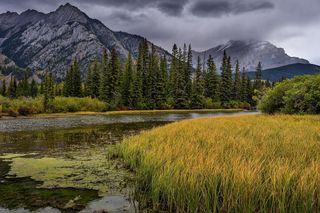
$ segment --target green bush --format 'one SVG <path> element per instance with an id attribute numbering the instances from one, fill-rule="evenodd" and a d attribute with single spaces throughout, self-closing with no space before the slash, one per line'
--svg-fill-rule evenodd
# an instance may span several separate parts
<path id="1" fill-rule="evenodd" d="M 281 113 L 292 114 L 296 113 L 301 114 L 316 114 L 320 113 L 320 75 L 309 75 L 307 76 L 297 77 L 291 80 L 287 80 L 279 83 L 263 97 L 259 105 L 259 107 L 263 112 L 271 114 L 276 113 Z"/>
<path id="2" fill-rule="evenodd" d="M 87 97 L 83 98 L 63 97 L 56 97 L 52 102 L 50 105 L 50 111 L 55 113 L 70 112 L 88 111 L 97 112 L 102 112 L 107 110 L 108 108 L 107 104 L 101 101 Z"/>
<path id="3" fill-rule="evenodd" d="M 49 112 L 53 113 L 74 112 L 84 111 L 101 112 L 105 111 L 109 108 L 107 104 L 103 102 L 96 99 L 88 98 L 57 97 L 53 101 L 49 103 Z M 29 115 L 34 114 L 44 113 L 43 102 L 43 97 L 38 97 L 34 99 L 30 98 L 25 98 L 11 99 L 4 97 L 0 96 L 0 104 L 2 107 L 2 112 L 9 114 L 11 116 L 15 116 L 20 115 L 25 116 Z"/>
<path id="4" fill-rule="evenodd" d="M 27 98 L 11 99 L 4 97 L 0 96 L 0 103 L 3 107 L 3 113 L 7 113 L 11 116 L 15 115 L 16 116 L 19 114 L 24 116 L 32 114 L 42 113 L 43 112 L 43 108 L 42 99 L 40 98 L 33 99 L 31 98 Z"/>

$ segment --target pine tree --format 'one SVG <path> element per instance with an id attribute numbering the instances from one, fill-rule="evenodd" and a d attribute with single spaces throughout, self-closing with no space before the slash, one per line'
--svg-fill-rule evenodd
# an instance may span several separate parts
<path id="1" fill-rule="evenodd" d="M 64 89 L 63 87 L 64 92 L 64 96 L 69 97 L 71 97 L 73 92 L 73 81 L 72 83 L 73 75 L 73 68 L 74 67 L 70 66 L 69 70 L 67 70 L 64 83 Z M 41 92 L 43 95 L 44 91 L 44 85 L 42 85 L 42 90 L 41 88 L 42 92 Z"/>
<path id="2" fill-rule="evenodd" d="M 147 80 L 148 78 L 148 84 L 147 88 L 148 88 L 147 98 L 148 108 L 149 108 L 153 109 L 157 107 L 156 102 L 157 94 L 158 92 L 156 87 L 157 81 L 157 77 L 159 77 L 159 72 L 160 72 L 158 59 L 156 54 L 155 51 L 154 45 L 152 44 L 151 48 L 151 52 L 149 58 L 149 66 Z"/>
<path id="3" fill-rule="evenodd" d="M 123 105 L 129 107 L 133 107 L 133 93 L 132 95 L 133 89 L 132 91 L 133 83 L 133 65 L 131 53 L 129 51 L 129 53 L 125 67 L 124 76 L 123 74 L 122 91 L 122 97 Z"/>
<path id="4" fill-rule="evenodd" d="M 17 96 L 17 82 L 15 77 L 11 77 L 10 83 L 8 89 L 7 93 L 9 94 L 7 96 L 10 98 L 16 98 Z"/>
<path id="5" fill-rule="evenodd" d="M 177 92 L 175 91 L 176 87 L 175 88 L 176 82 L 176 75 L 178 67 L 178 49 L 176 44 L 174 44 L 172 50 L 172 59 L 170 68 L 169 77 L 170 84 L 169 85 L 169 89 L 170 93 L 169 96 L 173 98 Z"/>
<path id="6" fill-rule="evenodd" d="M 97 58 L 93 63 L 91 73 L 91 83 L 90 87 L 91 97 L 93 98 L 97 98 L 99 97 L 100 87 L 100 73 L 99 66 Z"/>
<path id="7" fill-rule="evenodd" d="M 192 95 L 192 108 L 198 109 L 203 107 L 204 89 L 204 83 L 203 81 L 201 60 L 199 56 L 198 57 L 197 67 L 196 69 L 195 78 L 193 82 Z"/>
<path id="8" fill-rule="evenodd" d="M 186 91 L 185 72 L 185 60 L 182 52 L 181 49 L 179 49 L 177 57 L 177 66 L 175 71 L 175 75 L 174 88 L 174 106 L 176 109 L 180 109 L 187 108 L 188 106 L 188 97 Z"/>
<path id="9" fill-rule="evenodd" d="M 2 81 L 2 89 L 1 93 L 2 91 L 2 96 L 4 96 L 5 98 L 7 91 L 6 85 L 6 81 L 4 78 Z"/>
<path id="10" fill-rule="evenodd" d="M 233 99 L 238 101 L 241 100 L 241 79 L 240 68 L 239 61 L 237 61 L 236 65 L 234 81 L 233 90 Z"/>
<path id="11" fill-rule="evenodd" d="M 72 72 L 72 94 L 70 94 L 74 97 L 81 97 L 82 95 L 82 91 L 81 78 L 81 74 L 78 66 L 78 62 L 77 59 L 75 59 L 72 67 L 73 71 Z"/>
<path id="12" fill-rule="evenodd" d="M 158 108 L 163 108 L 166 103 L 167 95 L 167 60 L 165 54 L 160 60 L 160 68 L 156 78 L 157 78 L 157 83 L 156 87 L 157 95 L 156 100 L 156 104 Z"/>
<path id="13" fill-rule="evenodd" d="M 120 87 L 119 83 L 121 82 L 119 78 L 121 77 L 121 73 L 118 56 L 116 50 L 112 48 L 109 64 L 110 77 L 108 82 L 109 88 L 108 94 L 109 96 L 109 100 L 111 103 L 116 105 L 119 100 L 121 92 L 119 91 Z"/>
<path id="14" fill-rule="evenodd" d="M 247 102 L 248 100 L 248 95 L 247 91 L 248 93 L 247 82 L 247 76 L 245 70 L 245 69 L 243 66 L 241 81 L 241 90 L 240 95 L 241 93 L 241 99 L 239 99 L 243 102 Z"/>
<path id="15" fill-rule="evenodd" d="M 90 63 L 87 69 L 87 73 L 85 85 L 85 95 L 88 96 L 92 97 L 93 99 L 93 73 L 92 71 L 93 63 Z"/>
<path id="16" fill-rule="evenodd" d="M 252 105 L 254 105 L 255 104 L 253 100 L 253 97 L 254 89 L 251 81 L 248 77 L 247 79 L 247 84 L 246 89 L 247 87 L 247 93 L 246 91 L 247 95 L 246 102 Z"/>
<path id="17" fill-rule="evenodd" d="M 215 64 L 211 55 L 210 54 L 207 63 L 207 70 L 208 68 L 206 75 L 206 82 L 205 95 L 210 98 L 215 102 L 219 101 L 219 81 Z"/>
<path id="18" fill-rule="evenodd" d="M 44 91 L 43 104 L 44 110 L 46 113 L 49 109 L 50 104 L 51 102 L 54 98 L 54 84 L 53 77 L 52 73 L 46 73 L 45 77 L 44 86 Z"/>
<path id="19" fill-rule="evenodd" d="M 105 49 L 104 48 L 103 53 L 101 69 L 100 83 L 99 92 L 99 98 L 104 101 L 107 102 L 108 102 L 108 89 L 109 74 L 108 63 L 108 59 L 107 50 Z"/>
<path id="20" fill-rule="evenodd" d="M 34 79 L 33 78 L 30 86 L 30 94 L 32 98 L 33 98 L 37 97 L 38 93 L 38 88 L 36 83 Z"/>
<path id="21" fill-rule="evenodd" d="M 150 73 L 149 75 L 150 69 L 150 58 L 149 52 L 148 41 L 145 39 L 144 39 L 141 44 L 141 48 L 142 60 L 142 92 L 145 104 L 149 101 L 148 99 L 149 93 L 150 95 L 149 88 L 150 83 L 149 81 Z"/>
<path id="22" fill-rule="evenodd" d="M 139 50 L 138 55 L 137 64 L 134 76 L 134 81 L 132 94 L 133 98 L 133 106 L 136 108 L 143 108 L 144 106 L 142 94 L 143 95 L 142 83 L 143 81 L 143 55 L 142 42 L 139 46 Z"/>
<path id="23" fill-rule="evenodd" d="M 41 82 L 40 87 L 40 93 L 41 95 L 44 94 L 44 84 L 45 83 Z M 65 94 L 65 96 L 66 96 L 66 95 Z"/>
<path id="24" fill-rule="evenodd" d="M 188 48 L 187 59 L 185 73 L 186 92 L 189 101 L 191 99 L 192 87 L 192 82 L 191 77 L 193 69 L 192 58 L 192 49 L 190 44 Z"/>
<path id="25" fill-rule="evenodd" d="M 227 56 L 226 52 L 224 51 L 223 59 L 221 69 L 221 79 L 220 96 L 220 100 L 224 103 L 231 101 L 232 97 L 232 85 L 233 87 L 232 79 L 232 75 L 231 58 Z"/>
<path id="26" fill-rule="evenodd" d="M 19 84 L 18 87 L 20 88 L 19 95 L 26 97 L 30 96 L 30 91 L 28 79 L 28 71 L 27 69 L 24 73 L 22 80 Z"/>
<path id="27" fill-rule="evenodd" d="M 64 86 L 63 90 L 64 96 L 69 97 L 80 97 L 82 96 L 82 92 L 81 75 L 78 65 L 78 63 L 77 59 L 74 59 L 74 60 L 66 74 L 65 80 L 64 82 Z"/>
<path id="28" fill-rule="evenodd" d="M 262 66 L 261 62 L 259 62 L 256 68 L 256 72 L 254 89 L 261 90 L 263 85 L 262 82 Z"/>

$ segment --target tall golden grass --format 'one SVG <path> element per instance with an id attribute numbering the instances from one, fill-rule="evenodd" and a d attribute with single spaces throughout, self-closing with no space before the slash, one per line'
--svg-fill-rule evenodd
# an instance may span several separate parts
<path id="1" fill-rule="evenodd" d="M 258 116 L 243 116 L 210 118 L 190 120 L 175 123 L 149 131 L 127 139 L 121 144 L 119 149 L 128 165 L 136 171 L 137 177 L 136 195 L 143 195 L 144 202 L 155 210 L 165 208 L 170 211 L 183 212 L 320 212 L 320 116 L 268 116 L 260 115 Z"/>

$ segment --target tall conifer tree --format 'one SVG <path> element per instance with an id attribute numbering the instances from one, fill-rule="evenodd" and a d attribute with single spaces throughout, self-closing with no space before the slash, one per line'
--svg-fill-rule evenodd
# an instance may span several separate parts
<path id="1" fill-rule="evenodd" d="M 259 62 L 256 68 L 256 73 L 254 85 L 256 87 L 253 89 L 261 90 L 262 88 L 262 66 L 261 62 Z"/>
<path id="2" fill-rule="evenodd" d="M 239 61 L 237 61 L 236 66 L 234 78 L 233 93 L 233 99 L 236 100 L 241 100 L 241 79 L 240 68 Z"/>
<path id="3" fill-rule="evenodd" d="M 174 107 L 178 109 L 181 109 L 189 107 L 188 106 L 186 90 L 185 73 L 185 68 L 186 62 L 185 64 L 186 58 L 185 60 L 184 54 L 181 49 L 179 49 L 177 57 L 177 62 L 176 60 L 177 66 L 175 70 L 175 76 L 174 74 L 175 79 L 173 87 L 174 89 Z"/>
<path id="4" fill-rule="evenodd" d="M 226 51 L 224 51 L 223 59 L 221 69 L 221 77 L 220 96 L 220 100 L 224 103 L 229 102 L 232 98 L 232 75 L 231 58 L 227 56 Z"/>
<path id="5" fill-rule="evenodd" d="M 123 74 L 122 96 L 122 100 L 124 105 L 128 107 L 132 107 L 133 105 L 133 93 L 132 95 L 133 89 L 132 91 L 133 83 L 133 65 L 131 53 L 129 51 L 129 53 L 125 67 L 124 76 Z"/>
<path id="6" fill-rule="evenodd" d="M 110 76 L 108 66 L 108 59 L 107 50 L 105 49 L 104 48 L 103 52 L 101 68 L 101 72 L 99 90 L 99 98 L 104 101 L 107 102 L 109 97 L 108 96 L 109 84 L 109 80 Z M 92 79 L 92 76 L 89 77 Z"/>
<path id="7" fill-rule="evenodd" d="M 205 92 L 206 92 L 206 96 L 210 98 L 215 102 L 219 101 L 219 80 L 215 64 L 211 55 L 210 54 L 207 63 L 206 83 L 206 87 Z"/>
<path id="8" fill-rule="evenodd" d="M 198 109 L 203 107 L 204 90 L 204 86 L 202 69 L 201 60 L 199 56 L 198 55 L 197 66 L 195 76 L 193 83 L 192 94 L 192 108 Z"/>

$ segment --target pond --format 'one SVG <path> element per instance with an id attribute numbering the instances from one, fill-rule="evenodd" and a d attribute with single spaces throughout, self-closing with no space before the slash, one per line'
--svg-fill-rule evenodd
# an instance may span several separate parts
<path id="1" fill-rule="evenodd" d="M 242 112 L 238 113 L 165 113 L 133 115 L 101 116 L 77 116 L 54 118 L 44 118 L 10 119 L 0 120 L 0 213 L 27 213 L 32 212 L 43 213 L 47 212 L 58 213 L 68 213 L 79 212 L 83 213 L 102 212 L 138 212 L 138 203 L 131 198 L 134 173 L 126 168 L 119 158 L 114 157 L 115 145 L 125 137 L 168 123 L 184 119 L 212 116 L 243 114 L 253 114 L 253 112 Z"/>

